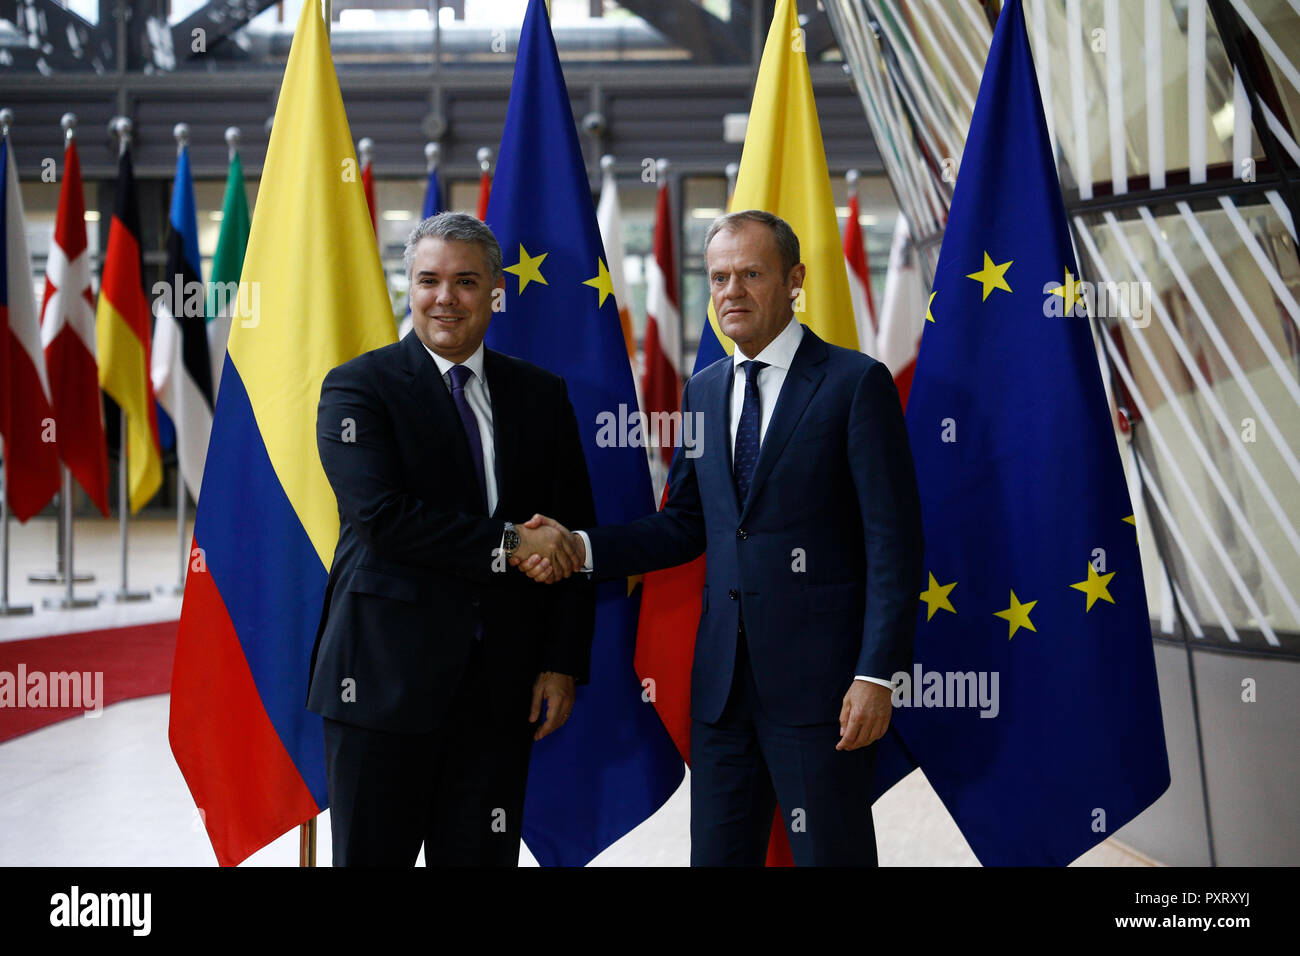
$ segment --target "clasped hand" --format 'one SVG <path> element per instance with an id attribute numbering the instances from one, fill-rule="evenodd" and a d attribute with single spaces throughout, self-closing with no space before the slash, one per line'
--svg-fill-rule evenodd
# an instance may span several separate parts
<path id="1" fill-rule="evenodd" d="M 586 554 L 582 538 L 552 519 L 536 513 L 529 521 L 516 527 L 521 542 L 510 557 L 510 563 L 536 582 L 551 583 L 563 580 L 583 566 Z"/>

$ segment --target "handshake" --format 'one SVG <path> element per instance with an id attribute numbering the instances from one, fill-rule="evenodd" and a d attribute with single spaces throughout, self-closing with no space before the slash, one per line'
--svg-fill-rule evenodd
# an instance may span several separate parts
<path id="1" fill-rule="evenodd" d="M 586 559 L 586 550 L 582 537 L 552 519 L 536 513 L 529 521 L 516 527 L 519 538 L 519 545 L 510 556 L 509 563 L 536 582 L 553 583 L 563 580 L 582 567 Z"/>

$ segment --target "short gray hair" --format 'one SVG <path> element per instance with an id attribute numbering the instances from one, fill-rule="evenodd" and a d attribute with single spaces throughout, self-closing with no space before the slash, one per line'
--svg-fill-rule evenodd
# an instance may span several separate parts
<path id="1" fill-rule="evenodd" d="M 497 240 L 489 227 L 474 216 L 458 212 L 442 212 L 421 221 L 408 236 L 404 249 L 403 260 L 407 277 L 411 277 L 417 247 L 421 240 L 429 238 L 480 244 L 488 261 L 492 281 L 499 279 L 503 273 L 501 249 Z"/>
<path id="2" fill-rule="evenodd" d="M 713 221 L 706 234 L 704 248 L 706 259 L 708 246 L 719 231 L 725 230 L 732 232 L 740 230 L 746 222 L 758 222 L 771 230 L 781 259 L 783 275 L 787 275 L 800 261 L 800 250 L 799 239 L 786 221 L 771 213 L 763 210 L 750 209 L 722 215 Z"/>

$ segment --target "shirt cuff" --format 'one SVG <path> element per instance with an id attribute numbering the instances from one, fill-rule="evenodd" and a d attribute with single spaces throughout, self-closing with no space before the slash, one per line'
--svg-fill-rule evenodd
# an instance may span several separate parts
<path id="1" fill-rule="evenodd" d="M 891 688 L 894 686 L 892 682 L 888 680 L 861 675 L 855 675 L 855 680 L 871 682 Z"/>
<path id="2" fill-rule="evenodd" d="M 585 558 L 583 566 L 578 571 L 589 573 L 593 572 L 594 568 L 591 543 L 588 534 L 582 530 L 574 532 L 582 539 L 585 551 Z"/>

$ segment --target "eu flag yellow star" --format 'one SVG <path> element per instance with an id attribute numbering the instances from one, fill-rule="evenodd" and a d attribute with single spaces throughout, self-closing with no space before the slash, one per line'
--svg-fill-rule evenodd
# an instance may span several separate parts
<path id="1" fill-rule="evenodd" d="M 517 275 L 520 281 L 519 292 L 522 293 L 530 281 L 536 281 L 542 284 L 548 284 L 546 280 L 541 274 L 540 266 L 549 253 L 542 253 L 537 256 L 529 256 L 521 242 L 519 255 L 521 260 L 514 265 L 505 267 L 504 271 Z"/>
<path id="2" fill-rule="evenodd" d="M 1081 304 L 1085 301 L 1080 289 L 1081 282 L 1073 276 L 1067 267 L 1064 274 L 1064 282 L 1062 286 L 1058 286 L 1050 290 L 1051 294 L 1058 295 L 1064 299 L 1064 315 L 1073 316 L 1076 305 Z"/>
<path id="3" fill-rule="evenodd" d="M 927 303 L 926 314 L 926 320 L 930 322 L 936 322 L 931 311 L 932 304 L 938 292 L 932 292 Z"/>
<path id="4" fill-rule="evenodd" d="M 1083 592 L 1087 597 L 1085 612 L 1090 611 L 1094 603 L 1099 599 L 1104 600 L 1110 603 L 1115 603 L 1107 588 L 1108 584 L 1114 576 L 1116 572 L 1110 572 L 1103 575 L 1099 575 L 1092 563 L 1088 562 L 1087 578 L 1081 582 L 1071 584 L 1070 587 Z"/>
<path id="5" fill-rule="evenodd" d="M 1013 261 L 1013 259 L 1001 264 L 995 264 L 989 254 L 985 252 L 983 256 L 983 269 L 977 272 L 969 274 L 966 277 L 982 283 L 982 301 L 986 301 L 989 296 L 994 289 L 1001 289 L 1011 293 L 1012 291 L 1005 278 L 1005 274 Z"/>
<path id="6" fill-rule="evenodd" d="M 597 289 L 599 293 L 598 302 L 598 307 L 603 306 L 605 299 L 613 293 L 612 279 L 603 260 L 598 257 L 598 272 L 596 276 L 583 281 L 583 284 Z"/>
<path id="7" fill-rule="evenodd" d="M 1020 602 L 1012 589 L 1010 595 L 1010 605 L 1008 609 L 994 613 L 995 617 L 1001 618 L 1009 622 L 1009 629 L 1008 640 L 1012 638 L 1018 629 L 1022 627 L 1036 632 L 1036 628 L 1030 620 L 1029 614 L 1038 601 Z"/>
<path id="8" fill-rule="evenodd" d="M 956 614 L 955 610 L 949 599 L 949 594 L 957 582 L 945 585 L 940 585 L 933 574 L 929 572 L 929 584 L 927 590 L 920 594 L 920 599 L 927 604 L 927 622 L 931 619 L 938 610 L 944 610 Z"/>

